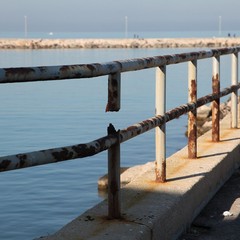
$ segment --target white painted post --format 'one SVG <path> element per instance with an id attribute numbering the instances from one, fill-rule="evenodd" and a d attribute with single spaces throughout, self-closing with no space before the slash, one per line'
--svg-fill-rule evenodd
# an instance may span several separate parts
<path id="1" fill-rule="evenodd" d="M 238 90 L 235 90 L 231 95 L 231 127 L 233 128 L 237 128 L 238 126 Z M 232 85 L 237 85 L 238 83 L 238 53 L 233 53 L 232 56 Z"/>
<path id="2" fill-rule="evenodd" d="M 196 110 L 190 111 L 188 114 L 188 157 L 192 159 L 197 158 L 197 108 Z M 189 62 L 188 67 L 189 68 L 188 73 L 188 102 L 192 102 L 196 103 L 197 101 L 197 60 L 194 60 Z"/>
<path id="3" fill-rule="evenodd" d="M 215 142 L 219 142 L 220 140 L 220 98 L 217 98 L 219 99 L 213 101 L 212 104 L 212 141 Z M 213 67 L 212 86 L 213 94 L 219 94 L 220 90 L 220 57 L 218 56 L 214 57 L 213 58 Z"/>
<path id="4" fill-rule="evenodd" d="M 165 182 L 166 180 L 166 143 L 165 126 L 165 122 L 161 127 L 157 127 L 156 130 L 155 136 L 156 152 L 156 181 L 159 182 Z M 158 115 L 164 115 L 166 110 L 166 66 L 164 65 L 165 66 L 161 66 L 156 69 L 156 110 L 155 114 Z"/>

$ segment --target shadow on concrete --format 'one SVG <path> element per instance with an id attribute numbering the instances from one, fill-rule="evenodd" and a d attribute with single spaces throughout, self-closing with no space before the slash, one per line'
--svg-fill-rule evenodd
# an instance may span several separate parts
<path id="1" fill-rule="evenodd" d="M 200 156 L 196 157 L 199 159 L 203 158 L 212 157 L 224 155 L 229 154 L 229 152 L 220 152 L 222 153 L 217 153 L 205 155 Z"/>
<path id="2" fill-rule="evenodd" d="M 184 179 L 196 177 L 200 176 L 204 176 L 208 173 L 205 172 L 202 172 L 202 173 L 187 175 L 183 176 L 174 178 L 169 178 L 168 177 L 167 182 L 170 182 Z"/>
<path id="3" fill-rule="evenodd" d="M 170 239 L 169 236 L 173 236 L 177 238 L 179 233 L 182 232 L 190 221 L 189 217 L 202 202 L 199 187 L 189 198 L 189 194 L 181 195 L 184 186 L 187 194 L 189 191 L 188 187 L 181 183 L 175 184 L 174 181 L 189 178 L 207 175 L 204 171 L 201 173 L 191 174 L 179 177 L 168 179 L 168 183 L 160 184 L 153 181 L 149 184 L 144 180 L 139 186 L 139 182 L 131 183 L 131 187 L 122 189 L 122 218 L 115 220 L 110 220 L 107 216 L 107 200 L 104 201 L 93 208 L 88 210 L 83 214 L 54 234 L 50 236 L 39 238 L 39 240 L 60 240 L 91 239 L 102 239 L 106 240 L 119 239 Z M 240 216 L 240 172 L 238 169 L 230 179 L 215 196 L 201 213 L 194 221 L 187 234 L 182 236 L 177 240 L 191 240 L 218 239 L 231 240 L 240 239 Z M 203 185 L 206 187 L 200 189 L 206 192 L 210 191 L 206 184 L 212 179 L 208 179 Z M 228 211 L 230 216 L 223 216 L 224 211 Z M 169 187 L 174 185 L 174 189 Z M 195 186 L 191 191 L 195 191 Z"/>
<path id="4" fill-rule="evenodd" d="M 220 140 L 220 142 L 226 142 L 230 141 L 239 140 L 240 138 L 232 138 L 228 139 Z"/>
<path id="5" fill-rule="evenodd" d="M 240 170 L 238 169 L 208 204 L 204 209 L 194 221 L 191 226 L 187 233 L 180 237 L 178 240 L 213 240 L 217 239 L 228 240 L 240 240 Z"/>

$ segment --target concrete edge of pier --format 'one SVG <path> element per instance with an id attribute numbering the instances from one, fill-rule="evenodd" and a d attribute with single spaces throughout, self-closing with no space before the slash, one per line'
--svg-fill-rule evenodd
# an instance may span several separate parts
<path id="1" fill-rule="evenodd" d="M 233 173 L 240 165 L 240 129 L 230 129 L 230 117 L 228 114 L 221 122 L 221 140 L 217 143 L 211 142 L 211 130 L 198 139 L 198 159 L 187 159 L 187 147 L 182 149 L 167 159 L 167 183 L 155 183 L 154 163 L 148 164 L 140 176 L 136 178 L 122 189 L 121 195 L 122 203 L 122 218 L 119 220 L 108 220 L 107 215 L 108 208 L 106 200 L 87 211 L 65 226 L 53 235 L 39 238 L 39 240 L 70 240 L 89 239 L 100 240 L 120 239 L 124 240 L 133 239 L 175 239 L 188 228 L 193 220 L 224 183 L 228 180 Z"/>

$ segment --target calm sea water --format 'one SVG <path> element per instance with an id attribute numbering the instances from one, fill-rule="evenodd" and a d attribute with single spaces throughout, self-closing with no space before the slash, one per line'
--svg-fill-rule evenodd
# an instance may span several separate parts
<path id="1" fill-rule="evenodd" d="M 0 89 L 0 110 L 1 114 L 0 123 L 0 156 L 5 155 L 87 142 L 91 141 L 105 135 L 108 124 L 112 122 L 117 129 L 121 129 L 153 116 L 155 111 L 155 69 L 150 69 L 122 74 L 122 100 L 120 113 L 105 113 L 105 108 L 107 101 L 107 77 L 100 77 L 92 79 L 87 79 L 31 83 L 1 84 Z M 0 239 L 8 240 L 13 239 L 24 240 L 51 234 L 95 204 L 103 200 L 97 189 L 97 179 L 107 172 L 107 153 L 104 152 L 93 157 L 2 173 L 0 175 Z M 100 49 L 96 50 L 0 50 L 0 67 L 35 66 L 73 64 L 100 62 L 150 56 L 188 52 L 193 49 Z M 150 132 L 124 143 L 121 148 L 121 166 L 129 166 L 154 161 L 154 130 Z M 167 110 L 187 102 L 187 63 L 168 66 L 167 71 Z M 167 156 L 184 147 L 187 141 L 184 135 L 188 119 L 184 116 L 179 119 L 167 125 Z M 211 86 L 211 60 L 201 60 L 198 64 L 198 73 L 199 97 L 208 93 Z M 222 88 L 230 83 L 230 68 L 229 57 L 223 57 L 221 61 L 227 69 L 221 71 L 223 81 Z"/>

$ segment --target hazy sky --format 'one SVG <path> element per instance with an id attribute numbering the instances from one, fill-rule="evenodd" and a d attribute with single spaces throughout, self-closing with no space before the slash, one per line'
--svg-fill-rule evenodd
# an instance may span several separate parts
<path id="1" fill-rule="evenodd" d="M 19 0 L 0 0 L 0 32 L 9 31 L 23 31 L 24 27 L 24 16 L 27 16 L 28 31 L 61 32 L 67 31 L 82 32 L 88 31 L 90 32 L 103 31 L 124 31 L 125 27 L 125 15 L 128 19 L 128 31 L 146 31 L 199 30 L 218 30 L 219 24 L 219 16 L 221 16 L 222 22 L 221 26 L 223 31 L 240 30 L 240 0 L 114 0 Z"/>

